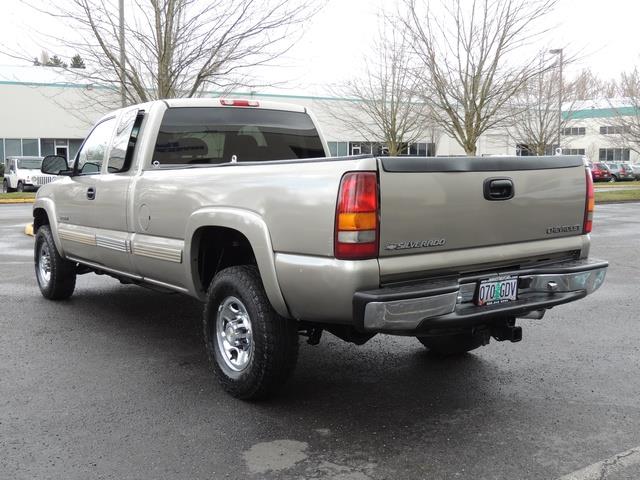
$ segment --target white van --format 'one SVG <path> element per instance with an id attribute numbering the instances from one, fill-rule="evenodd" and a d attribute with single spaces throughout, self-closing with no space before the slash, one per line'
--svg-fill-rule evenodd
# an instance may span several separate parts
<path id="1" fill-rule="evenodd" d="M 28 190 L 37 190 L 40 186 L 55 180 L 57 177 L 53 175 L 43 174 L 40 170 L 42 162 L 42 157 L 32 156 L 15 156 L 4 159 L 4 177 L 2 190 L 4 193 L 16 191 L 21 192 Z"/>

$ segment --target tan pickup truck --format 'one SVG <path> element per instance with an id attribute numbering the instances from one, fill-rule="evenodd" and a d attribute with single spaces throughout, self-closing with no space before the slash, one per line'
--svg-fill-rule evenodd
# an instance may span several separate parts
<path id="1" fill-rule="evenodd" d="M 251 100 L 179 99 L 142 104 L 113 112 L 100 120 L 87 137 L 70 169 L 63 157 L 45 157 L 42 172 L 59 175 L 59 179 L 39 189 L 34 209 L 36 279 L 45 298 L 60 300 L 72 296 L 77 275 L 92 272 L 110 275 L 123 282 L 187 294 L 204 301 L 204 341 L 213 368 L 225 390 L 240 398 L 263 398 L 287 380 L 295 365 L 300 334 L 315 344 L 324 330 L 359 345 L 379 333 L 414 336 L 435 354 L 460 354 L 489 343 L 489 339 L 520 341 L 522 329 L 514 324 L 517 318 L 541 319 L 547 309 L 582 298 L 596 290 L 603 283 L 608 263 L 588 258 L 594 199 L 591 176 L 582 156 L 461 158 L 356 156 L 332 158 L 311 114 L 303 107 Z"/>

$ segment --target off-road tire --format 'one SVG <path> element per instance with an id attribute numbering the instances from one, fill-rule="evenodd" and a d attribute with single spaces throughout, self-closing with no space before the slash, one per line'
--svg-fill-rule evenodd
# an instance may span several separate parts
<path id="1" fill-rule="evenodd" d="M 22 181 L 19 181 L 17 185 L 16 191 L 19 192 L 24 192 L 24 185 Z"/>
<path id="2" fill-rule="evenodd" d="M 9 186 L 9 183 L 7 179 L 3 179 L 3 193 L 10 193 L 14 191 L 14 189 Z"/>
<path id="3" fill-rule="evenodd" d="M 440 336 L 416 337 L 428 350 L 429 352 L 438 356 L 452 356 L 461 355 L 478 348 L 484 345 L 485 339 L 482 335 L 476 335 L 469 333 L 461 333 L 459 334 L 446 335 Z"/>
<path id="4" fill-rule="evenodd" d="M 214 278 L 208 290 L 203 317 L 203 331 L 206 349 L 210 364 L 219 382 L 228 393 L 237 398 L 247 400 L 263 399 L 271 395 L 286 382 L 294 370 L 298 353 L 298 330 L 296 321 L 281 317 L 272 307 L 265 292 L 257 268 L 253 266 L 233 266 L 220 271 Z M 219 309 L 229 297 L 234 297 L 241 301 L 250 319 L 253 347 L 253 351 L 246 366 L 242 371 L 234 371 L 227 365 L 218 342 L 217 331 L 217 318 Z"/>
<path id="5" fill-rule="evenodd" d="M 35 239 L 34 258 L 36 278 L 41 292 L 44 297 L 51 300 L 61 300 L 68 299 L 74 292 L 76 281 L 76 264 L 61 257 L 57 249 L 49 225 L 43 225 L 38 230 Z M 49 259 L 50 275 L 49 282 L 45 281 L 43 277 L 39 272 L 41 258 L 43 250 L 43 245 L 46 245 Z"/>

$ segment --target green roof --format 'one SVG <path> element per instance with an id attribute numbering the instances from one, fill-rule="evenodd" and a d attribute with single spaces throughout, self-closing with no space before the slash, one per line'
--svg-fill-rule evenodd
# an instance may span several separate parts
<path id="1" fill-rule="evenodd" d="M 572 111 L 567 111 L 563 112 L 563 119 L 576 119 L 599 118 L 608 118 L 620 116 L 634 116 L 640 114 L 640 109 L 632 106 L 627 106 L 623 107 L 611 108 L 588 109 Z"/>

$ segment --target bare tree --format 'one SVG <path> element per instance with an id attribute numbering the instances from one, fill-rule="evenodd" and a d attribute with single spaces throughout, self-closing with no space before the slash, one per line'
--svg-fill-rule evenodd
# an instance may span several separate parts
<path id="1" fill-rule="evenodd" d="M 513 117 L 516 112 L 508 106 L 513 96 L 532 78 L 550 65 L 541 65 L 532 58 L 522 58 L 523 47 L 532 42 L 546 30 L 534 28 L 539 20 L 551 12 L 558 0 L 458 0 L 442 1 L 439 9 L 426 0 L 404 0 L 408 13 L 400 15 L 413 38 L 413 46 L 422 67 L 421 80 L 423 100 L 433 104 L 434 119 L 444 132 L 456 140 L 468 155 L 475 155 L 478 140 L 483 133 Z"/>
<path id="2" fill-rule="evenodd" d="M 33 7 L 54 17 L 74 33 L 65 37 L 52 37 L 50 41 L 67 50 L 75 52 L 85 59 L 87 69 L 74 69 L 74 73 L 99 84 L 112 86 L 114 91 L 123 91 L 127 103 L 145 102 L 153 99 L 198 96 L 205 88 L 213 86 L 224 89 L 240 84 L 251 69 L 258 66 L 268 64 L 288 51 L 298 38 L 300 25 L 318 11 L 324 3 L 304 0 L 129 0 L 126 4 L 124 53 L 120 48 L 118 5 L 116 0 L 68 0 L 64 2 L 46 0 L 45 6 Z"/>
<path id="3" fill-rule="evenodd" d="M 425 113 L 427 106 L 417 97 L 418 79 L 411 69 L 411 50 L 408 36 L 403 30 L 387 23 L 387 19 L 381 19 L 378 39 L 374 45 L 373 52 L 365 61 L 365 70 L 364 74 L 347 82 L 344 86 L 335 88 L 334 92 L 348 99 L 344 101 L 327 103 L 327 109 L 332 117 L 367 141 L 385 141 L 390 156 L 395 156 L 405 152 L 408 144 L 414 143 L 423 138 L 429 126 Z"/>
<path id="4" fill-rule="evenodd" d="M 558 128 L 563 129 L 571 123 L 571 112 L 574 107 L 576 99 L 576 87 L 574 82 L 563 81 L 561 86 L 558 69 L 541 69 L 540 73 L 527 81 L 512 99 L 510 109 L 516 113 L 511 119 L 509 131 L 513 139 L 519 143 L 526 145 L 531 152 L 537 155 L 544 155 L 550 146 L 557 142 Z M 563 114 L 559 119 L 559 88 L 562 88 Z M 545 65 L 544 55 L 542 53 L 540 59 L 541 66 Z M 568 143 L 566 137 L 562 143 Z"/>
<path id="5" fill-rule="evenodd" d="M 614 117 L 608 121 L 607 130 L 609 143 L 614 146 L 622 148 L 628 148 L 636 152 L 640 153 L 640 72 L 637 67 L 632 71 L 622 73 L 619 81 L 617 85 L 616 94 L 617 98 L 610 98 L 609 103 L 610 107 L 613 111 Z"/>
<path id="6" fill-rule="evenodd" d="M 615 96 L 618 87 L 616 81 L 612 79 L 603 80 L 595 74 L 589 69 L 583 69 L 575 78 L 572 82 L 575 94 L 577 100 L 591 100 L 611 98 Z"/>

